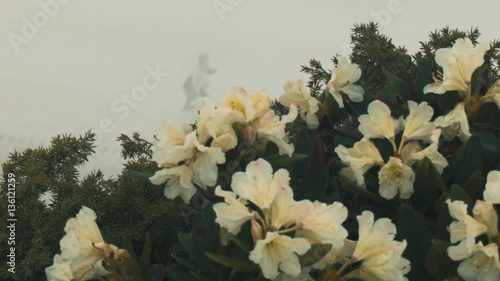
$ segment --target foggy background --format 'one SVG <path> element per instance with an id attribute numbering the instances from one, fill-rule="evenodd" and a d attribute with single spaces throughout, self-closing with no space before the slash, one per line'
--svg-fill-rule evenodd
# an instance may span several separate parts
<path id="1" fill-rule="evenodd" d="M 320 59 L 326 68 L 331 68 L 330 58 L 337 53 L 346 53 L 351 29 L 355 23 L 374 21 L 380 23 L 380 31 L 392 38 L 395 45 L 404 45 L 413 53 L 419 48 L 418 42 L 426 40 L 430 31 L 448 25 L 453 28 L 469 29 L 478 26 L 482 34 L 480 41 L 487 42 L 500 37 L 498 30 L 498 0 L 479 1 L 353 0 L 348 1 L 332 0 L 146 0 L 136 1 L 114 0 L 42 0 L 38 1 L 16 0 L 0 0 L 0 163 L 4 162 L 10 152 L 40 145 L 47 145 L 53 136 L 64 133 L 80 134 L 87 129 L 101 130 L 95 155 L 82 169 L 83 174 L 95 169 L 100 169 L 109 177 L 120 171 L 122 163 L 119 146 L 115 139 L 122 133 L 140 132 L 150 142 L 161 125 L 163 115 L 178 124 L 193 121 L 193 111 L 184 111 L 185 95 L 182 84 L 197 66 L 199 53 L 209 53 L 209 66 L 218 71 L 209 77 L 211 84 L 206 93 L 216 100 L 235 86 L 242 86 L 251 91 L 265 89 L 273 98 L 281 95 L 283 82 L 306 77 L 298 70 L 312 58 Z M 122 99 L 143 85 L 145 79 L 155 82 L 138 101 L 126 104 Z M 158 68 L 162 73 L 157 81 L 147 78 Z"/>

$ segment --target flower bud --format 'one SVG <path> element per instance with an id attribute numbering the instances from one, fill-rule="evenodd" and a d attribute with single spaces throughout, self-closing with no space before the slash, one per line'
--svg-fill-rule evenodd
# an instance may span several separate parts
<path id="1" fill-rule="evenodd" d="M 495 237 L 498 233 L 498 215 L 496 211 L 493 207 L 493 205 L 485 201 L 477 200 L 475 205 L 473 209 L 473 214 L 475 219 L 487 226 L 488 230 L 487 233 L 489 237 Z"/>
<path id="2" fill-rule="evenodd" d="M 248 124 L 245 126 L 244 126 L 242 130 L 243 134 L 244 141 L 249 145 L 253 145 L 255 142 L 256 136 L 256 132 L 254 128 Z"/>
<path id="3" fill-rule="evenodd" d="M 251 232 L 254 243 L 255 242 L 261 239 L 263 239 L 263 233 L 261 225 L 254 219 L 252 219 L 251 224 Z"/>

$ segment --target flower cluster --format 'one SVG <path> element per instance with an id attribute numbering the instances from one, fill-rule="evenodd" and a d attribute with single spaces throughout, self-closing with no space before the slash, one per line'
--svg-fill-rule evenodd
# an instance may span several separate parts
<path id="1" fill-rule="evenodd" d="M 279 97 L 279 102 L 283 105 L 290 107 L 294 104 L 298 109 L 300 115 L 310 129 L 314 129 L 318 127 L 319 123 L 318 116 L 317 118 L 316 113 L 319 109 L 319 105 L 317 99 L 311 96 L 310 90 L 304 87 L 304 80 L 297 80 L 295 81 L 287 81 L 284 86 L 284 94 Z"/>
<path id="2" fill-rule="evenodd" d="M 238 142 L 237 130 L 241 131 L 245 142 L 249 145 L 253 145 L 257 142 L 272 142 L 277 145 L 281 153 L 291 155 L 294 149 L 293 144 L 289 143 L 285 130 L 286 124 L 294 121 L 298 113 L 297 108 L 294 104 L 290 104 L 289 114 L 281 117 L 277 116 L 271 108 L 271 99 L 263 90 L 249 95 L 243 88 L 237 88 L 224 96 L 219 105 L 215 106 L 210 99 L 205 98 L 202 105 L 197 114 L 195 132 L 186 125 L 184 130 L 179 130 L 168 122 L 157 135 L 157 148 L 154 152 L 153 159 L 161 170 L 149 179 L 156 185 L 166 182 L 165 197 L 172 199 L 180 196 L 187 204 L 198 188 L 205 189 L 209 186 L 215 186 L 217 182 L 218 165 L 226 162 L 225 153 L 237 146 Z"/>
<path id="3" fill-rule="evenodd" d="M 468 207 L 462 200 L 451 201 L 449 198 L 447 202 L 451 217 L 456 220 L 451 223 L 448 229 L 450 233 L 450 239 L 452 243 L 458 243 L 460 244 L 448 247 L 448 254 L 451 259 L 457 261 L 463 260 L 458 268 L 459 275 L 467 281 L 484 280 L 500 280 L 500 263 L 499 256 L 500 242 L 498 218 L 498 214 L 493 204 L 500 204 L 500 171 L 491 171 L 488 175 L 486 187 L 483 196 L 485 201 L 477 200 L 473 209 L 473 216 L 468 215 L 467 209 Z M 486 235 L 488 243 L 484 243 L 475 239 L 482 235 Z"/>
<path id="4" fill-rule="evenodd" d="M 127 251 L 105 242 L 95 221 L 96 215 L 94 211 L 86 207 L 82 207 L 76 218 L 72 218 L 67 221 L 65 228 L 66 235 L 60 240 L 61 254 L 54 256 L 54 264 L 46 269 L 47 281 L 92 280 L 112 274 L 106 269 L 105 264 L 109 264 L 116 260 L 129 256 Z"/>
<path id="5" fill-rule="evenodd" d="M 271 165 L 261 158 L 248 164 L 245 172 L 238 172 L 233 175 L 231 187 L 233 191 L 225 191 L 217 187 L 215 193 L 224 198 L 224 202 L 215 204 L 216 222 L 230 233 L 235 235 L 239 233 L 243 224 L 251 221 L 251 230 L 255 245 L 249 256 L 250 260 L 259 264 L 265 277 L 269 279 L 281 278 L 285 275 L 295 277 L 303 274 L 304 281 L 308 278 L 300 264 L 298 256 L 305 254 L 312 244 L 323 243 L 332 245 L 331 252 L 317 266 L 324 268 L 333 264 L 340 258 L 351 257 L 344 268 L 355 262 L 362 262 L 361 267 L 345 276 L 376 276 L 377 280 L 404 280 L 403 276 L 409 271 L 409 262 L 401 257 L 406 245 L 406 241 L 400 242 L 394 241 L 396 227 L 387 219 L 381 219 L 374 223 L 373 212 L 364 212 L 359 218 L 359 242 L 346 240 L 348 234 L 342 223 L 347 219 L 347 209 L 340 203 L 327 204 L 316 201 L 312 202 L 308 200 L 294 201 L 293 192 L 289 184 L 289 175 L 287 170 L 281 169 L 273 173 Z M 337 272 L 339 277 L 343 270 Z"/>
<path id="6" fill-rule="evenodd" d="M 500 107 L 500 92 L 496 82 L 485 96 L 479 97 L 478 93 L 473 92 L 471 83 L 473 73 L 485 62 L 484 57 L 489 48 L 488 44 L 479 44 L 474 46 L 470 39 L 466 38 L 462 38 L 457 40 L 451 48 L 443 48 L 436 51 L 435 56 L 435 61 L 442 69 L 442 73 L 438 72 L 434 77 L 435 83 L 427 85 L 424 89 L 424 93 L 443 94 L 450 91 L 458 91 L 462 100 L 447 115 L 439 117 L 435 121 L 437 127 L 444 128 L 450 128 L 451 134 L 446 135 L 447 138 L 452 138 L 458 135 L 463 142 L 468 139 L 471 135 L 469 126 L 468 115 L 472 115 L 477 112 L 481 103 L 494 102 Z"/>
<path id="7" fill-rule="evenodd" d="M 388 106 L 380 101 L 373 101 L 368 107 L 368 114 L 361 115 L 358 120 L 360 124 L 359 131 L 365 136 L 362 140 L 354 144 L 353 148 L 347 148 L 342 145 L 337 146 L 335 150 L 342 162 L 349 166 L 359 186 L 365 186 L 364 175 L 373 166 L 381 167 L 379 174 L 379 192 L 382 197 L 392 199 L 399 192 L 401 198 L 410 198 L 413 193 L 413 183 L 416 178 L 411 166 L 415 163 L 428 157 L 440 172 L 448 165 L 447 161 L 438 151 L 438 147 L 441 130 L 435 128 L 435 124 L 430 121 L 434 113 L 433 109 L 424 102 L 418 104 L 412 101 L 408 101 L 409 115 L 405 118 L 394 119 Z M 374 138 L 385 138 L 390 142 L 393 148 L 393 156 L 385 163 L 377 147 L 370 141 Z M 403 130 L 399 146 L 396 144 L 396 134 Z M 426 148 L 422 148 L 419 141 L 431 142 Z"/>

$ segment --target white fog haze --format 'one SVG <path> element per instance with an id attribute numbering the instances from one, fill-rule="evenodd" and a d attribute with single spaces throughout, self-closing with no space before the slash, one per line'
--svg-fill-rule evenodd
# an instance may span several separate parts
<path id="1" fill-rule="evenodd" d="M 83 174 L 95 169 L 101 169 L 108 177 L 118 173 L 123 165 L 116 136 L 138 132 L 148 141 L 153 141 L 153 135 L 161 127 L 163 115 L 178 125 L 194 120 L 194 109 L 184 110 L 186 95 L 183 87 L 186 79 L 199 69 L 199 54 L 208 54 L 207 67 L 216 71 L 207 76 L 206 94 L 216 100 L 236 86 L 243 86 L 249 91 L 264 89 L 273 97 L 281 95 L 284 81 L 308 78 L 299 69 L 312 58 L 320 59 L 326 69 L 332 67 L 330 58 L 337 53 L 345 53 L 349 42 L 351 29 L 355 23 L 379 22 L 381 32 L 391 37 L 395 45 L 404 45 L 413 53 L 419 49 L 419 41 L 427 40 L 429 32 L 447 25 L 453 28 L 467 29 L 478 27 L 482 34 L 480 42 L 488 42 L 500 37 L 497 20 L 500 4 L 498 0 L 473 1 L 361 0 L 350 1 L 328 0 L 238 0 L 144 0 L 140 1 L 118 0 L 41 0 L 37 1 L 17 0 L 0 0 L 0 164 L 7 160 L 9 152 L 47 144 L 54 135 L 66 133 L 80 134 L 87 130 L 100 130 L 97 152 L 81 170 Z M 134 99 L 131 94 L 145 88 L 140 100 Z"/>

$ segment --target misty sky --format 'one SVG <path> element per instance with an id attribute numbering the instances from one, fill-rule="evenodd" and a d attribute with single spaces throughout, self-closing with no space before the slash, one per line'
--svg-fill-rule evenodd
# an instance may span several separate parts
<path id="1" fill-rule="evenodd" d="M 100 168 L 109 176 L 119 171 L 121 162 L 115 138 L 120 134 L 138 131 L 149 141 L 160 125 L 163 114 L 178 124 L 192 121 L 192 113 L 182 110 L 184 103 L 183 82 L 195 69 L 198 53 L 209 53 L 209 65 L 217 70 L 208 93 L 216 99 L 235 86 L 242 86 L 251 91 L 265 89 L 273 97 L 280 96 L 284 81 L 306 77 L 298 71 L 311 58 L 318 58 L 330 69 L 329 59 L 333 54 L 345 52 L 353 23 L 373 21 L 380 22 L 382 32 L 393 38 L 394 44 L 405 45 L 412 53 L 418 49 L 418 42 L 426 40 L 429 31 L 449 25 L 463 29 L 479 27 L 482 33 L 481 41 L 487 42 L 500 37 L 497 20 L 500 4 L 499 0 L 467 1 L 368 0 L 364 1 L 304 0 L 143 0 L 139 1 L 119 0 L 64 0 L 65 4 L 52 5 L 57 0 L 0 0 L 0 162 L 6 161 L 8 152 L 48 143 L 52 136 L 62 133 L 78 134 L 87 129 L 98 129 L 103 119 L 108 132 L 102 134 L 97 154 L 82 171 Z M 158 80 L 141 101 L 128 106 L 121 97 L 127 96 L 150 75 L 151 69 L 158 69 L 169 75 Z M 43 18 L 44 9 L 40 3 L 47 3 L 52 15 Z M 26 24 L 41 23 L 27 33 Z"/>

